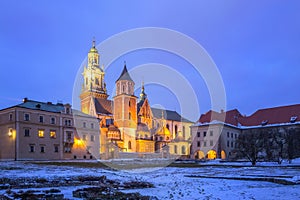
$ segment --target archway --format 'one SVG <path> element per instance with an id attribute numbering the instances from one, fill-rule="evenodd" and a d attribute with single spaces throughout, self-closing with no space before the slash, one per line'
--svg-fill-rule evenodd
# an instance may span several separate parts
<path id="1" fill-rule="evenodd" d="M 226 158 L 226 153 L 223 149 L 221 152 L 221 159 L 225 160 Z"/>
<path id="2" fill-rule="evenodd" d="M 211 160 L 214 159 L 216 159 L 217 155 L 216 151 L 212 150 L 209 150 L 207 154 L 207 158 Z"/>
<path id="3" fill-rule="evenodd" d="M 199 150 L 199 152 L 198 150 L 195 154 L 195 158 L 198 159 L 204 159 L 205 157 L 205 156 L 204 152 Z"/>

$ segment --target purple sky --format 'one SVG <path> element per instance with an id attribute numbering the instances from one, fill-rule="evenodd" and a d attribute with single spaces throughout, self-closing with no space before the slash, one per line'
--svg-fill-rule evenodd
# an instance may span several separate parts
<path id="1" fill-rule="evenodd" d="M 227 97 L 227 109 L 237 108 L 244 114 L 248 115 L 261 108 L 299 103 L 300 97 L 297 86 L 300 82 L 299 76 L 300 72 L 300 5 L 300 1 L 246 1 L 235 0 L 213 1 L 162 1 L 101 1 L 83 1 L 79 3 L 72 1 L 18 1 L 11 0 L 0 2 L 0 65 L 1 69 L 0 78 L 0 108 L 17 104 L 25 97 L 37 100 L 55 102 L 59 100 L 72 103 L 72 90 L 77 71 L 85 58 L 90 47 L 92 38 L 95 37 L 98 44 L 113 35 L 130 29 L 144 27 L 160 27 L 172 29 L 187 35 L 195 40 L 204 47 L 216 64 L 223 78 Z M 197 94 L 200 112 L 204 113 L 210 109 L 210 101 L 208 92 L 203 80 L 188 75 L 192 72 L 188 63 L 183 59 L 165 52 L 154 50 L 144 50 L 124 55 L 112 63 L 106 74 L 107 91 L 112 92 L 115 80 L 121 72 L 124 60 L 126 60 L 128 69 L 144 63 L 154 62 L 169 65 L 190 79 L 190 83 Z M 162 104 L 165 108 L 180 110 L 177 103 L 170 92 L 163 88 L 149 86 L 147 91 L 151 104 Z"/>

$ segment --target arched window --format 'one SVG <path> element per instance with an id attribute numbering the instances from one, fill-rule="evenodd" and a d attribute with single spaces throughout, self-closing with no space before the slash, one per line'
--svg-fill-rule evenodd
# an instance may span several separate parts
<path id="1" fill-rule="evenodd" d="M 129 149 L 133 148 L 131 146 L 131 141 L 128 141 L 128 149 Z"/>
<path id="2" fill-rule="evenodd" d="M 182 146 L 181 150 L 181 154 L 186 154 L 186 147 L 184 146 Z"/>
<path id="3" fill-rule="evenodd" d="M 125 85 L 122 85 L 122 91 L 124 94 L 125 90 Z"/>
<path id="4" fill-rule="evenodd" d="M 177 154 L 177 145 L 174 145 L 174 153 Z"/>

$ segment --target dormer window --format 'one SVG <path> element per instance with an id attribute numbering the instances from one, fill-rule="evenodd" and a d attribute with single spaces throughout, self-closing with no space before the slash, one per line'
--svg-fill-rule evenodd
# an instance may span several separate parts
<path id="1" fill-rule="evenodd" d="M 292 116 L 290 119 L 290 121 L 291 123 L 295 123 L 297 119 L 297 116 Z"/>
<path id="2" fill-rule="evenodd" d="M 268 120 L 265 120 L 261 122 L 261 125 L 264 126 L 268 124 Z"/>

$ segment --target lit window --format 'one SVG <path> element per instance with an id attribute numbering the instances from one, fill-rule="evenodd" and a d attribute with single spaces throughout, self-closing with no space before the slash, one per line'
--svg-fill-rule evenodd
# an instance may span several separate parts
<path id="1" fill-rule="evenodd" d="M 50 131 L 50 138 L 56 138 L 56 131 Z"/>
<path id="2" fill-rule="evenodd" d="M 43 116 L 39 116 L 39 122 L 42 123 L 44 122 L 44 117 Z"/>
<path id="3" fill-rule="evenodd" d="M 56 121 L 54 117 L 52 117 L 51 120 L 51 124 L 55 124 L 55 120 Z"/>
<path id="4" fill-rule="evenodd" d="M 30 130 L 28 128 L 24 130 L 24 135 L 25 137 L 29 137 L 30 135 Z"/>
<path id="5" fill-rule="evenodd" d="M 38 130 L 38 137 L 43 138 L 44 136 L 44 130 Z"/>
<path id="6" fill-rule="evenodd" d="M 30 115 L 27 113 L 24 114 L 24 119 L 25 121 L 29 121 L 30 119 Z"/>
<path id="7" fill-rule="evenodd" d="M 95 136 L 93 135 L 91 135 L 91 141 L 94 141 L 95 140 Z"/>

